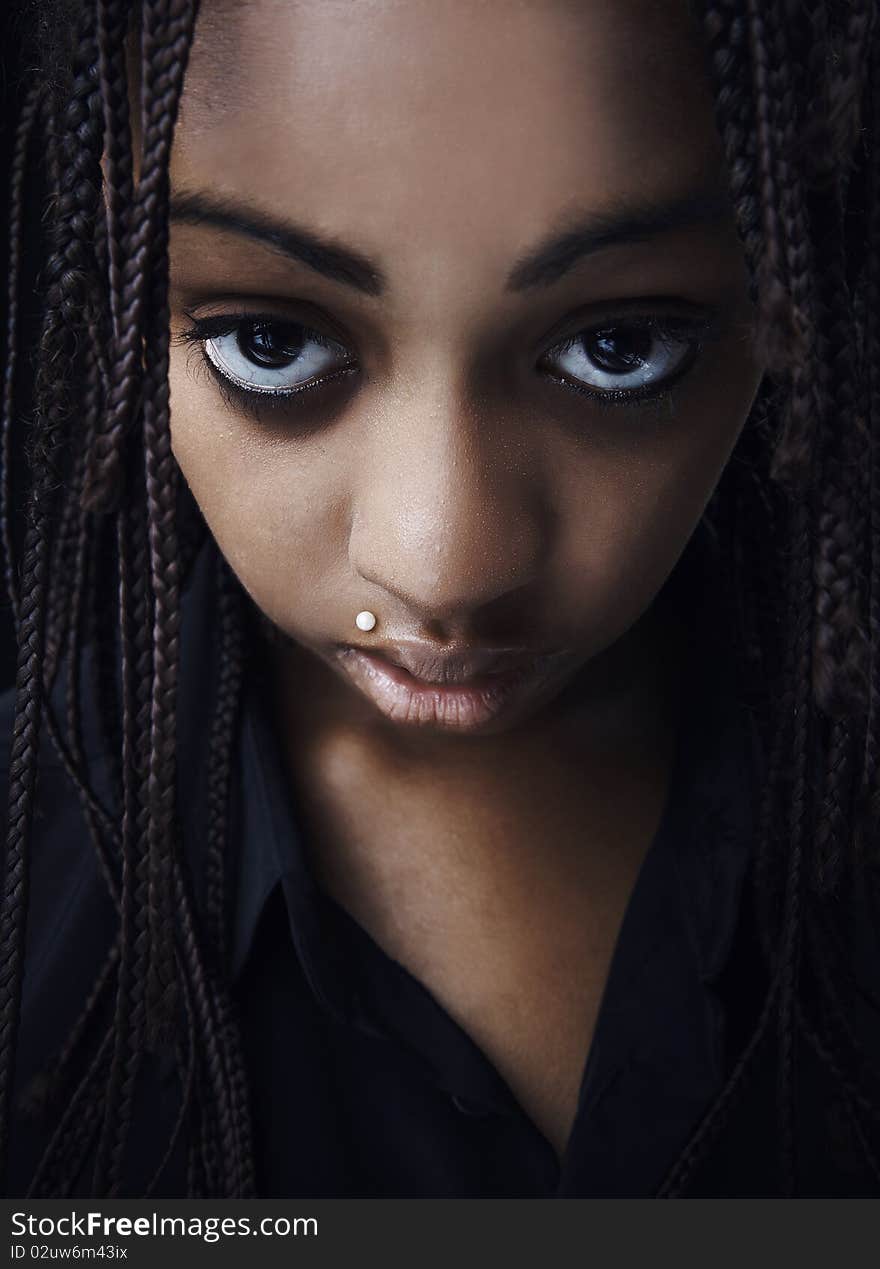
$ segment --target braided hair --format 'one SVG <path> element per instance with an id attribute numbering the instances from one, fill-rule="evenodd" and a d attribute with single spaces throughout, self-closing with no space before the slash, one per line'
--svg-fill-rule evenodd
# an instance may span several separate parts
<path id="1" fill-rule="evenodd" d="M 38 56 L 25 60 L 8 183 L 8 283 L 2 406 L 0 505 L 6 583 L 18 644 L 0 930 L 0 1191 L 7 1161 L 40 745 L 47 736 L 79 798 L 100 875 L 118 914 L 118 930 L 65 1042 L 21 1096 L 55 1126 L 30 1185 L 29 1196 L 70 1196 L 91 1162 L 90 1195 L 120 1196 L 136 1094 L 148 1054 L 165 1058 L 179 1077 L 179 1112 L 144 1192 L 153 1193 L 179 1140 L 185 1142 L 188 1196 L 253 1197 L 256 1193 L 250 1110 L 241 1036 L 229 980 L 225 871 L 227 806 L 236 722 L 251 627 L 247 600 L 223 557 L 216 551 L 216 658 L 204 847 L 205 899 L 200 906 L 181 843 L 174 768 L 181 587 L 207 531 L 170 451 L 168 378 L 169 153 L 197 14 L 197 0 L 67 0 L 37 7 Z M 744 691 L 768 756 L 746 898 L 758 938 L 764 988 L 727 1078 L 657 1190 L 658 1198 L 688 1194 L 766 1052 L 774 1053 L 779 1194 L 797 1194 L 797 1069 L 806 1050 L 831 1079 L 871 1174 L 880 1183 L 876 1122 L 880 1115 L 880 1072 L 864 1053 L 852 1025 L 849 921 L 856 902 L 880 930 L 880 52 L 878 0 L 689 0 L 703 41 L 735 214 L 769 369 L 707 511 L 722 543 L 723 587 L 734 625 Z M 95 647 L 97 716 L 113 797 L 100 795 L 83 741 L 80 667 L 86 646 Z M 27 201 L 39 204 L 39 335 L 30 357 L 23 313 Z M 24 429 L 25 487 L 11 496 L 11 427 Z M 140 76 L 140 129 L 129 118 L 132 74 Z M 24 512 L 16 542 L 13 500 Z M 64 709 L 53 691 L 63 672 Z"/>

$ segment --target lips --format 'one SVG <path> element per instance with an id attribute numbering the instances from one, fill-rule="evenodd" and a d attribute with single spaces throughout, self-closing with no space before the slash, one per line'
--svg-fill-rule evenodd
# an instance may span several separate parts
<path id="1" fill-rule="evenodd" d="M 424 683 L 437 684 L 464 684 L 480 678 L 504 675 L 513 671 L 527 669 L 539 659 L 538 653 L 525 649 L 479 649 L 456 653 L 431 651 L 411 645 L 397 644 L 358 650 L 405 670 L 412 678 Z"/>
<path id="2" fill-rule="evenodd" d="M 395 645 L 393 655 L 405 658 L 408 664 L 402 665 L 379 652 L 348 645 L 339 650 L 339 660 L 348 677 L 393 722 L 461 731 L 476 730 L 534 693 L 570 654 L 566 653 L 540 654 L 519 649 L 471 651 L 459 654 L 433 653 L 411 646 Z M 409 667 L 420 672 L 417 676 Z"/>

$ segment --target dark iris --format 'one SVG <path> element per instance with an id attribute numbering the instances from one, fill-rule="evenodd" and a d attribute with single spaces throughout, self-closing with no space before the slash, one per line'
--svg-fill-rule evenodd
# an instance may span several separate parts
<path id="1" fill-rule="evenodd" d="M 270 368 L 279 368 L 296 359 L 303 347 L 302 329 L 294 325 L 281 323 L 251 322 L 243 325 L 238 330 L 237 341 L 241 352 L 250 360 L 257 364 Z"/>
<path id="2" fill-rule="evenodd" d="M 585 337 L 590 359 L 602 369 L 612 373 L 625 373 L 642 368 L 648 359 L 654 340 L 654 335 L 649 329 L 637 328 L 624 328 L 599 331 Z"/>

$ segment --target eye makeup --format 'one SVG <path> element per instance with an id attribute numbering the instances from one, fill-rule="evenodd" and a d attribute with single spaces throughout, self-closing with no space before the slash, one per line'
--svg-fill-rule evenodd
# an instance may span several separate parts
<path id="1" fill-rule="evenodd" d="M 617 409 L 662 403 L 698 362 L 706 344 L 721 337 L 722 325 L 717 315 L 704 310 L 693 312 L 634 312 L 630 302 L 623 311 L 579 326 L 544 350 L 535 367 L 546 381 L 604 407 Z M 332 385 L 356 375 L 361 370 L 355 355 L 342 341 L 305 324 L 273 314 L 232 311 L 200 318 L 187 311 L 190 326 L 175 336 L 175 342 L 197 350 L 228 407 L 260 418 L 268 410 L 274 413 L 317 403 Z M 651 374 L 651 364 L 657 364 L 659 354 L 660 372 Z M 579 365 L 580 374 L 571 369 L 572 360 Z M 646 310 L 652 301 L 641 301 Z M 584 381 L 588 373 L 594 382 Z"/>
<path id="2" fill-rule="evenodd" d="M 668 397 L 671 388 L 691 370 L 717 326 L 709 317 L 683 317 L 672 314 L 645 314 L 615 318 L 583 328 L 560 343 L 555 344 L 541 359 L 546 362 L 552 352 L 557 362 L 557 369 L 542 371 L 553 382 L 590 399 L 605 407 L 618 408 L 647 401 L 656 402 Z M 572 372 L 559 372 L 559 359 L 580 349 L 597 377 L 605 382 L 603 387 L 590 383 Z M 652 376 L 645 367 L 651 360 L 646 351 L 659 349 L 667 368 Z M 635 377 L 636 383 L 624 386 L 613 386 L 614 379 L 626 380 Z"/>

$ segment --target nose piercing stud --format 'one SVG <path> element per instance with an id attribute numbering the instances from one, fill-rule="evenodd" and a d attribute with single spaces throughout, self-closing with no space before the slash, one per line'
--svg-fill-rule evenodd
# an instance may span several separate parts
<path id="1" fill-rule="evenodd" d="M 369 631 L 375 627 L 377 619 L 375 615 L 369 611 L 365 610 L 358 613 L 355 619 L 355 623 L 360 630 Z"/>

